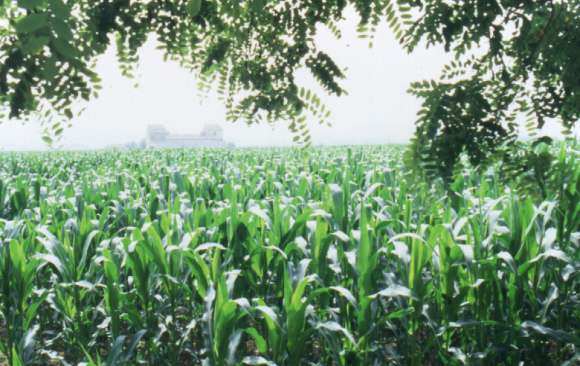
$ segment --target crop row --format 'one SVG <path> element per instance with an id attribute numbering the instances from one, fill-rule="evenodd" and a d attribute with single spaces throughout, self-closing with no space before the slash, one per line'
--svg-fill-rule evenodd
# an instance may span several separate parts
<path id="1" fill-rule="evenodd" d="M 580 362 L 580 253 L 579 169 L 576 151 L 563 145 L 559 163 L 566 173 L 554 182 L 543 199 L 519 192 L 491 169 L 485 176 L 467 170 L 457 175 L 451 184 L 423 180 L 406 173 L 401 164 L 401 150 L 396 147 L 328 148 L 316 150 L 235 150 L 4 154 L 0 158 L 0 351 L 10 365 L 80 364 L 90 365 L 179 364 L 230 365 L 367 365 L 556 364 Z"/>

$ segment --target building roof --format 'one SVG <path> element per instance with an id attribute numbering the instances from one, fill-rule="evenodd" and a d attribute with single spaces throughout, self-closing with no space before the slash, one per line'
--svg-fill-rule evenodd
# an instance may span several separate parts
<path id="1" fill-rule="evenodd" d="M 147 146 L 150 147 L 211 147 L 230 146 L 223 140 L 223 131 L 220 125 L 214 124 L 205 124 L 200 134 L 172 134 L 162 125 L 154 124 L 156 125 L 149 125 L 147 129 Z"/>

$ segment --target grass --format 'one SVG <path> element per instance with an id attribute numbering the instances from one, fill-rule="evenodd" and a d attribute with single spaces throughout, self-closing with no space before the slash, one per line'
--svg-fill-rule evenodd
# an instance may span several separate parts
<path id="1" fill-rule="evenodd" d="M 580 226 L 578 153 L 573 146 L 563 146 L 555 166 L 559 174 L 544 182 L 541 195 L 527 194 L 503 178 L 498 167 L 481 176 L 467 169 L 457 174 L 451 184 L 421 180 L 402 169 L 402 148 L 385 146 L 353 148 L 244 150 L 159 151 L 28 154 L 2 154 L 0 162 L 0 352 L 8 356 L 7 365 L 80 364 L 90 365 L 181 364 L 228 365 L 459 365 L 574 364 L 579 361 L 580 317 Z"/>

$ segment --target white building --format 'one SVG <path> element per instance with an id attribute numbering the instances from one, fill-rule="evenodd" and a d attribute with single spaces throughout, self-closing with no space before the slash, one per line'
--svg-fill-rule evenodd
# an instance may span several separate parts
<path id="1" fill-rule="evenodd" d="M 223 138 L 223 130 L 219 125 L 209 124 L 204 126 L 203 130 L 199 135 L 193 134 L 171 134 L 163 125 L 148 125 L 147 136 L 145 144 L 147 148 L 187 148 L 210 147 L 229 147 L 232 145 L 225 142 Z"/>

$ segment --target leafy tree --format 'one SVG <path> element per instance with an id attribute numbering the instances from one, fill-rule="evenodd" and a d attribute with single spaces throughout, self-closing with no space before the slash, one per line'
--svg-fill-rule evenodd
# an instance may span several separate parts
<path id="1" fill-rule="evenodd" d="M 0 4 L 0 105 L 11 118 L 23 118 L 40 111 L 56 135 L 62 132 L 62 119 L 57 116 L 73 117 L 73 101 L 97 97 L 100 85 L 94 69 L 95 61 L 114 41 L 123 72 L 130 77 L 134 63 L 138 62 L 137 52 L 151 33 L 155 35 L 167 58 L 173 59 L 199 76 L 202 88 L 216 87 L 223 96 L 229 119 L 250 122 L 285 120 L 300 142 L 310 141 L 305 115 L 309 112 L 324 122 L 330 115 L 314 93 L 297 85 L 294 75 L 298 69 L 306 67 L 328 93 L 341 96 L 344 92 L 339 83 L 344 74 L 331 57 L 320 50 L 313 40 L 320 25 L 325 25 L 340 37 L 336 22 L 341 20 L 347 6 L 352 4 L 360 17 L 359 33 L 370 38 L 385 19 L 405 50 L 411 52 L 417 47 L 442 44 L 455 57 L 436 80 L 413 83 L 409 91 L 423 99 L 423 106 L 418 116 L 413 156 L 426 162 L 425 168 L 448 176 L 462 153 L 466 152 L 474 165 L 483 164 L 502 142 L 513 141 L 516 135 L 516 116 L 523 114 L 531 131 L 541 127 L 548 118 L 558 118 L 570 132 L 580 115 L 580 0 L 398 0 L 128 0 L 2 0 Z"/>
<path id="2" fill-rule="evenodd" d="M 462 152 L 467 152 L 472 164 L 481 165 L 493 154 L 502 143 L 513 143 L 517 135 L 516 117 L 525 116 L 525 126 L 533 137 L 548 119 L 559 119 L 568 135 L 580 118 L 580 64 L 576 61 L 580 56 L 580 0 L 542 0 L 499 0 L 435 1 L 415 1 L 410 7 L 418 13 L 401 34 L 401 43 L 411 52 L 422 40 L 429 44 L 442 44 L 454 56 L 450 64 L 446 65 L 439 80 L 416 82 L 411 85 L 410 91 L 424 100 L 418 116 L 414 153 L 430 168 L 445 176 L 450 175 Z"/>

